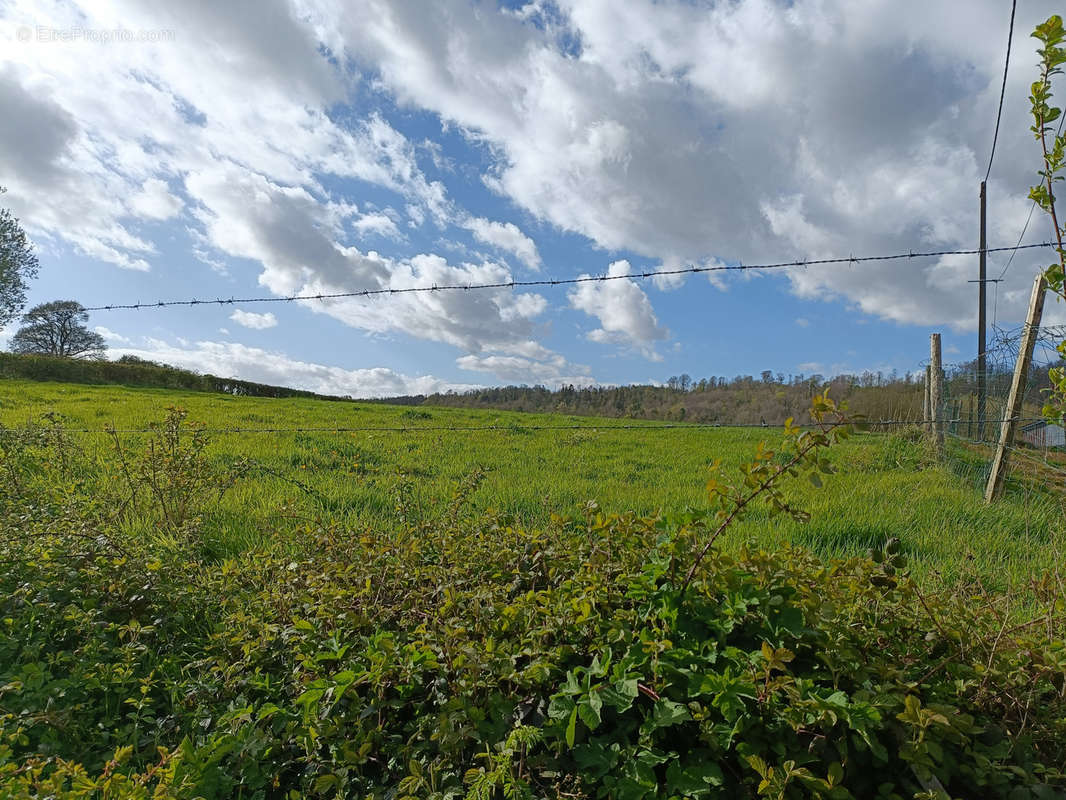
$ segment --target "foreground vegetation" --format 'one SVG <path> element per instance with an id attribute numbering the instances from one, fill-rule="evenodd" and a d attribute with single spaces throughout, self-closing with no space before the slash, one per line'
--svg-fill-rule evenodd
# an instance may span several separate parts
<path id="1" fill-rule="evenodd" d="M 787 489 L 778 499 L 813 512 L 807 525 L 757 508 L 696 562 L 719 520 L 716 489 L 707 495 L 708 463 L 721 458 L 725 477 L 758 454 L 757 441 L 781 435 L 761 430 L 606 431 L 611 422 L 498 414 L 5 382 L 0 387 L 0 670 L 0 796 L 351 797 L 1056 797 L 1066 790 L 1065 600 L 1054 572 L 1063 516 L 1054 495 L 1018 486 L 1003 505 L 985 509 L 964 479 L 928 460 L 922 445 L 906 436 L 861 435 L 834 446 L 819 467 L 843 472 Z M 208 433 L 188 425 L 191 418 L 216 428 L 417 427 L 420 433 Z M 72 428 L 140 428 L 155 421 L 152 434 L 78 434 Z M 763 450 L 752 476 L 784 464 L 784 455 Z M 500 430 L 474 433 L 438 429 L 488 424 Z M 188 416 L 162 410 L 168 402 L 189 406 Z M 533 430 L 535 423 L 581 428 Z"/>

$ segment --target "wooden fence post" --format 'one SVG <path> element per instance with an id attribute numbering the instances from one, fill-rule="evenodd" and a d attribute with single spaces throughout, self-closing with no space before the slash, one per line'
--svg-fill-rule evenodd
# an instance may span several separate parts
<path id="1" fill-rule="evenodd" d="M 930 339 L 930 364 L 929 368 L 930 380 L 929 407 L 930 417 L 932 421 L 931 428 L 937 456 L 942 458 L 944 449 L 943 394 L 943 373 L 941 357 L 941 337 L 940 333 L 933 333 Z"/>
<path id="2" fill-rule="evenodd" d="M 1028 373 L 1042 316 L 1046 287 L 1044 276 L 1040 273 L 1034 282 L 1028 312 L 1002 423 L 999 440 L 985 492 L 985 500 L 990 503 L 1001 494 L 1006 473 L 1010 449 L 1013 445 L 1018 420 L 1021 415 Z"/>

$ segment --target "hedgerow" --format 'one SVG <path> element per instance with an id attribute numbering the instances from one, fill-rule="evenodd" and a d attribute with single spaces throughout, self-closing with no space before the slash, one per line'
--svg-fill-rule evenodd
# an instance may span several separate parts
<path id="1" fill-rule="evenodd" d="M 1019 618 L 1010 595 L 988 595 L 978 582 L 934 589 L 907 576 L 907 533 L 860 559 L 822 561 L 800 548 L 768 553 L 753 544 L 723 552 L 714 542 L 742 501 L 770 480 L 772 506 L 793 513 L 777 479 L 829 468 L 819 453 L 832 435 L 790 429 L 781 452 L 761 449 L 736 488 L 716 477 L 709 486 L 713 510 L 643 517 L 602 514 L 595 504 L 536 530 L 469 509 L 479 476 L 458 484 L 453 501 L 431 518 L 406 514 L 401 490 L 392 528 L 341 529 L 307 495 L 302 527 L 266 547 L 224 558 L 204 543 L 214 494 L 243 476 L 201 460 L 203 437 L 173 413 L 150 445 L 97 462 L 74 447 L 57 421 L 0 435 L 0 797 L 358 797 L 391 798 L 972 797 L 1050 798 L 1066 793 L 1066 659 L 1064 594 L 1055 575 L 1026 587 L 1029 618 Z M 180 525 L 166 514 L 178 492 L 188 492 Z M 151 476 L 157 487 L 137 497 L 138 476 Z"/>

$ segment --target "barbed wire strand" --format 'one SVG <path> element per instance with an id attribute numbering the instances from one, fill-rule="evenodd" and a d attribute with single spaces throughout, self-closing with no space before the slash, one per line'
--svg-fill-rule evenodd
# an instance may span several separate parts
<path id="1" fill-rule="evenodd" d="M 852 264 L 906 259 L 940 257 L 950 255 L 972 255 L 980 253 L 982 249 L 965 249 L 902 253 L 873 256 L 854 256 L 819 259 L 807 259 L 775 263 L 702 266 L 694 266 L 668 270 L 649 270 L 622 275 L 583 275 L 575 278 L 553 279 L 512 280 L 477 284 L 455 284 L 369 289 L 352 291 L 267 297 L 196 299 L 128 303 L 112 303 L 86 307 L 86 311 L 132 310 L 178 306 L 221 305 L 307 301 L 319 301 L 431 292 L 543 287 L 611 281 L 718 272 L 772 270 L 848 263 Z M 984 248 L 985 253 L 1003 252 L 1013 250 L 1054 247 L 1051 241 L 1011 247 Z"/>

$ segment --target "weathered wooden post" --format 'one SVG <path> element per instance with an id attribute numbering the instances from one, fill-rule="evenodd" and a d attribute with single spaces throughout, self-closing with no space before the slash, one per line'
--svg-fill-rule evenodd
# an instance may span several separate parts
<path id="1" fill-rule="evenodd" d="M 943 392 L 943 373 L 941 355 L 941 337 L 940 333 L 933 333 L 930 340 L 930 361 L 929 372 L 930 378 L 929 411 L 932 422 L 931 427 L 935 449 L 938 457 L 942 457 L 944 449 Z"/>
<path id="2" fill-rule="evenodd" d="M 1001 494 L 1008 464 L 1009 450 L 1013 445 L 1018 420 L 1021 415 L 1028 372 L 1040 325 L 1046 290 L 1046 283 L 1043 274 L 1039 274 L 1034 282 L 1027 316 L 1000 432 L 999 442 L 993 461 L 985 493 L 985 502 L 992 502 Z"/>

